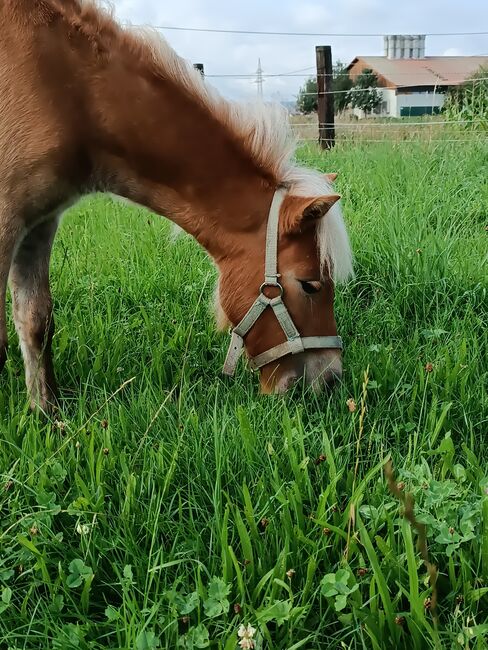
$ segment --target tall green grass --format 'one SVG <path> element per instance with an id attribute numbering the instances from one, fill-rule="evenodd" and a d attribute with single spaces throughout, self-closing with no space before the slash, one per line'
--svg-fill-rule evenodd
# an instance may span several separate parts
<path id="1" fill-rule="evenodd" d="M 488 636 L 487 285 L 488 146 L 479 144 L 408 145 L 340 148 L 325 156 L 312 147 L 299 152 L 305 163 L 340 174 L 338 182 L 356 256 L 356 279 L 337 291 L 336 316 L 346 343 L 344 384 L 331 395 L 318 397 L 298 390 L 284 400 L 258 396 L 256 377 L 242 366 L 234 383 L 220 376 L 227 341 L 215 333 L 209 308 L 216 273 L 201 250 L 187 237 L 172 243 L 168 224 L 154 215 L 101 198 L 85 199 L 64 221 L 55 250 L 52 276 L 56 310 L 55 362 L 63 395 L 63 411 L 55 424 L 28 413 L 20 356 L 14 347 L 0 382 L 0 649 L 236 648 L 240 623 L 254 626 L 256 648 L 375 648 L 485 648 Z M 436 610 L 432 609 L 433 592 L 417 543 L 417 533 L 404 518 L 400 501 L 388 490 L 383 467 L 391 457 L 398 489 L 415 497 L 415 518 L 426 526 L 429 560 L 438 567 Z"/>

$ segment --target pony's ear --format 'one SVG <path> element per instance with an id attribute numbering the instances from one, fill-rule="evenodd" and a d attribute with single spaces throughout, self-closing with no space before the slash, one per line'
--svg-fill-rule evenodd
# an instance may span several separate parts
<path id="1" fill-rule="evenodd" d="M 341 197 L 337 193 L 332 195 L 310 198 L 287 195 L 284 200 L 282 207 L 282 225 L 285 233 L 296 231 L 309 224 L 316 222 L 321 218 L 325 216 L 332 207 Z"/>
<path id="2" fill-rule="evenodd" d="M 324 175 L 328 181 L 332 183 L 337 179 L 338 175 L 338 173 L 326 173 Z"/>

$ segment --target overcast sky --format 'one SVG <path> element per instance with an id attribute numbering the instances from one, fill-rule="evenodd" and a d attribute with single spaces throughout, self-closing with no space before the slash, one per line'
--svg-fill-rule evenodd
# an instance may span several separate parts
<path id="1" fill-rule="evenodd" d="M 402 2 L 393 0 L 257 0 L 112 0 L 118 19 L 136 24 L 161 25 L 185 27 L 278 31 L 407 34 L 435 32 L 459 32 L 488 31 L 488 0 L 410 0 Z M 163 34 L 180 55 L 194 62 L 204 62 L 206 73 L 214 84 L 226 95 L 236 98 L 250 98 L 257 94 L 256 83 L 249 79 L 219 78 L 211 75 L 250 74 L 256 72 L 259 57 L 265 75 L 298 71 L 309 68 L 312 74 L 315 63 L 315 44 L 331 44 L 333 49 L 333 58 L 349 63 L 356 55 L 383 55 L 383 42 L 381 37 L 324 37 L 272 36 L 183 32 L 162 30 Z M 488 36 L 426 36 L 426 55 L 461 55 L 488 54 Z M 267 78 L 264 84 L 265 99 L 292 100 L 306 78 L 307 72 L 302 76 Z"/>

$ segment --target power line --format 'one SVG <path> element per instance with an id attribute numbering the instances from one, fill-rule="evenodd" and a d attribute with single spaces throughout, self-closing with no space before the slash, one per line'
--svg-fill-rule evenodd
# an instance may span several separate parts
<path id="1" fill-rule="evenodd" d="M 235 34 L 285 36 L 323 37 L 383 37 L 384 33 L 335 33 L 313 32 L 266 31 L 256 30 L 248 30 L 226 29 L 188 27 L 161 25 L 154 25 L 153 28 L 163 30 L 181 31 L 211 33 Z M 478 32 L 439 32 L 425 33 L 425 36 L 433 37 L 440 36 L 469 36 L 488 35 L 488 31 L 480 31 Z M 149 25 L 135 25 L 135 27 L 152 27 Z"/>
<path id="2" fill-rule="evenodd" d="M 279 73 L 272 73 L 262 74 L 263 78 L 290 77 L 301 77 L 299 78 L 310 76 L 311 73 L 316 69 L 315 66 L 309 66 L 309 67 L 289 72 Z M 207 74 L 206 77 L 219 78 L 252 78 L 256 76 L 256 73 L 217 73 L 215 74 Z M 348 76 L 348 73 L 343 73 Z"/>
<path id="3" fill-rule="evenodd" d="M 322 95 L 334 95 L 339 94 L 367 92 L 378 90 L 394 90 L 394 88 L 379 86 L 376 87 L 371 87 L 365 88 L 353 87 L 348 90 L 338 90 L 326 91 L 319 93 Z M 464 87 L 468 83 L 476 84 L 478 82 L 488 80 L 488 77 L 481 77 L 479 78 L 467 79 L 461 83 L 457 84 L 437 84 L 438 87 L 447 86 L 451 86 L 455 89 Z M 319 92 L 302 92 L 299 96 L 317 96 Z M 444 95 L 445 93 L 439 91 L 436 95 Z"/>
<path id="4" fill-rule="evenodd" d="M 280 73 L 273 73 L 263 74 L 263 78 L 269 78 L 296 77 L 300 78 L 309 77 L 330 77 L 334 78 L 343 76 L 350 77 L 349 73 L 323 73 L 317 74 L 312 71 L 316 69 L 312 66 L 304 69 L 300 75 L 298 72 Z M 256 73 L 217 73 L 205 75 L 208 78 L 255 78 Z M 415 70 L 415 76 L 429 75 L 430 77 L 433 74 L 431 70 Z M 457 71 L 443 71 L 443 74 L 456 75 L 460 77 L 464 77 L 465 73 Z M 395 72 L 394 75 L 397 76 L 412 76 L 412 72 Z M 306 73 L 305 70 L 310 71 L 310 75 Z"/>
<path id="5" fill-rule="evenodd" d="M 263 76 L 272 77 L 279 77 L 286 76 L 284 77 L 293 76 L 304 76 L 304 73 L 316 70 L 316 66 L 310 66 L 303 68 L 283 73 L 270 73 Z"/>

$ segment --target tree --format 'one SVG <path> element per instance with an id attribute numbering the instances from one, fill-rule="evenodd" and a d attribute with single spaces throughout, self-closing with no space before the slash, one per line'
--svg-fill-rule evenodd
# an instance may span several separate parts
<path id="1" fill-rule="evenodd" d="M 361 109 L 366 113 L 371 113 L 378 107 L 382 100 L 382 96 L 377 89 L 378 85 L 378 78 L 372 69 L 365 68 L 357 77 L 350 92 L 348 94 L 348 101 L 352 107 Z"/>
<path id="2" fill-rule="evenodd" d="M 297 108 L 301 113 L 308 114 L 317 111 L 318 105 L 318 100 L 317 95 L 318 91 L 317 80 L 316 78 L 309 78 L 306 82 L 304 86 L 300 89 L 297 101 Z"/>
<path id="3" fill-rule="evenodd" d="M 352 85 L 352 81 L 349 75 L 346 65 L 340 61 L 337 61 L 334 66 L 333 71 L 333 91 L 335 91 L 334 100 L 335 113 L 339 113 L 345 110 L 349 103 L 349 94 L 347 91 L 351 89 Z"/>
<path id="4" fill-rule="evenodd" d="M 341 91 L 334 95 L 335 112 L 338 113 L 346 108 L 348 101 L 348 93 L 344 92 L 351 88 L 352 82 L 348 74 L 345 64 L 338 60 L 333 67 L 332 91 Z M 316 78 L 309 78 L 299 92 L 297 103 L 299 111 L 306 114 L 317 111 L 318 105 L 318 100 L 317 96 L 318 90 L 317 79 Z"/>

